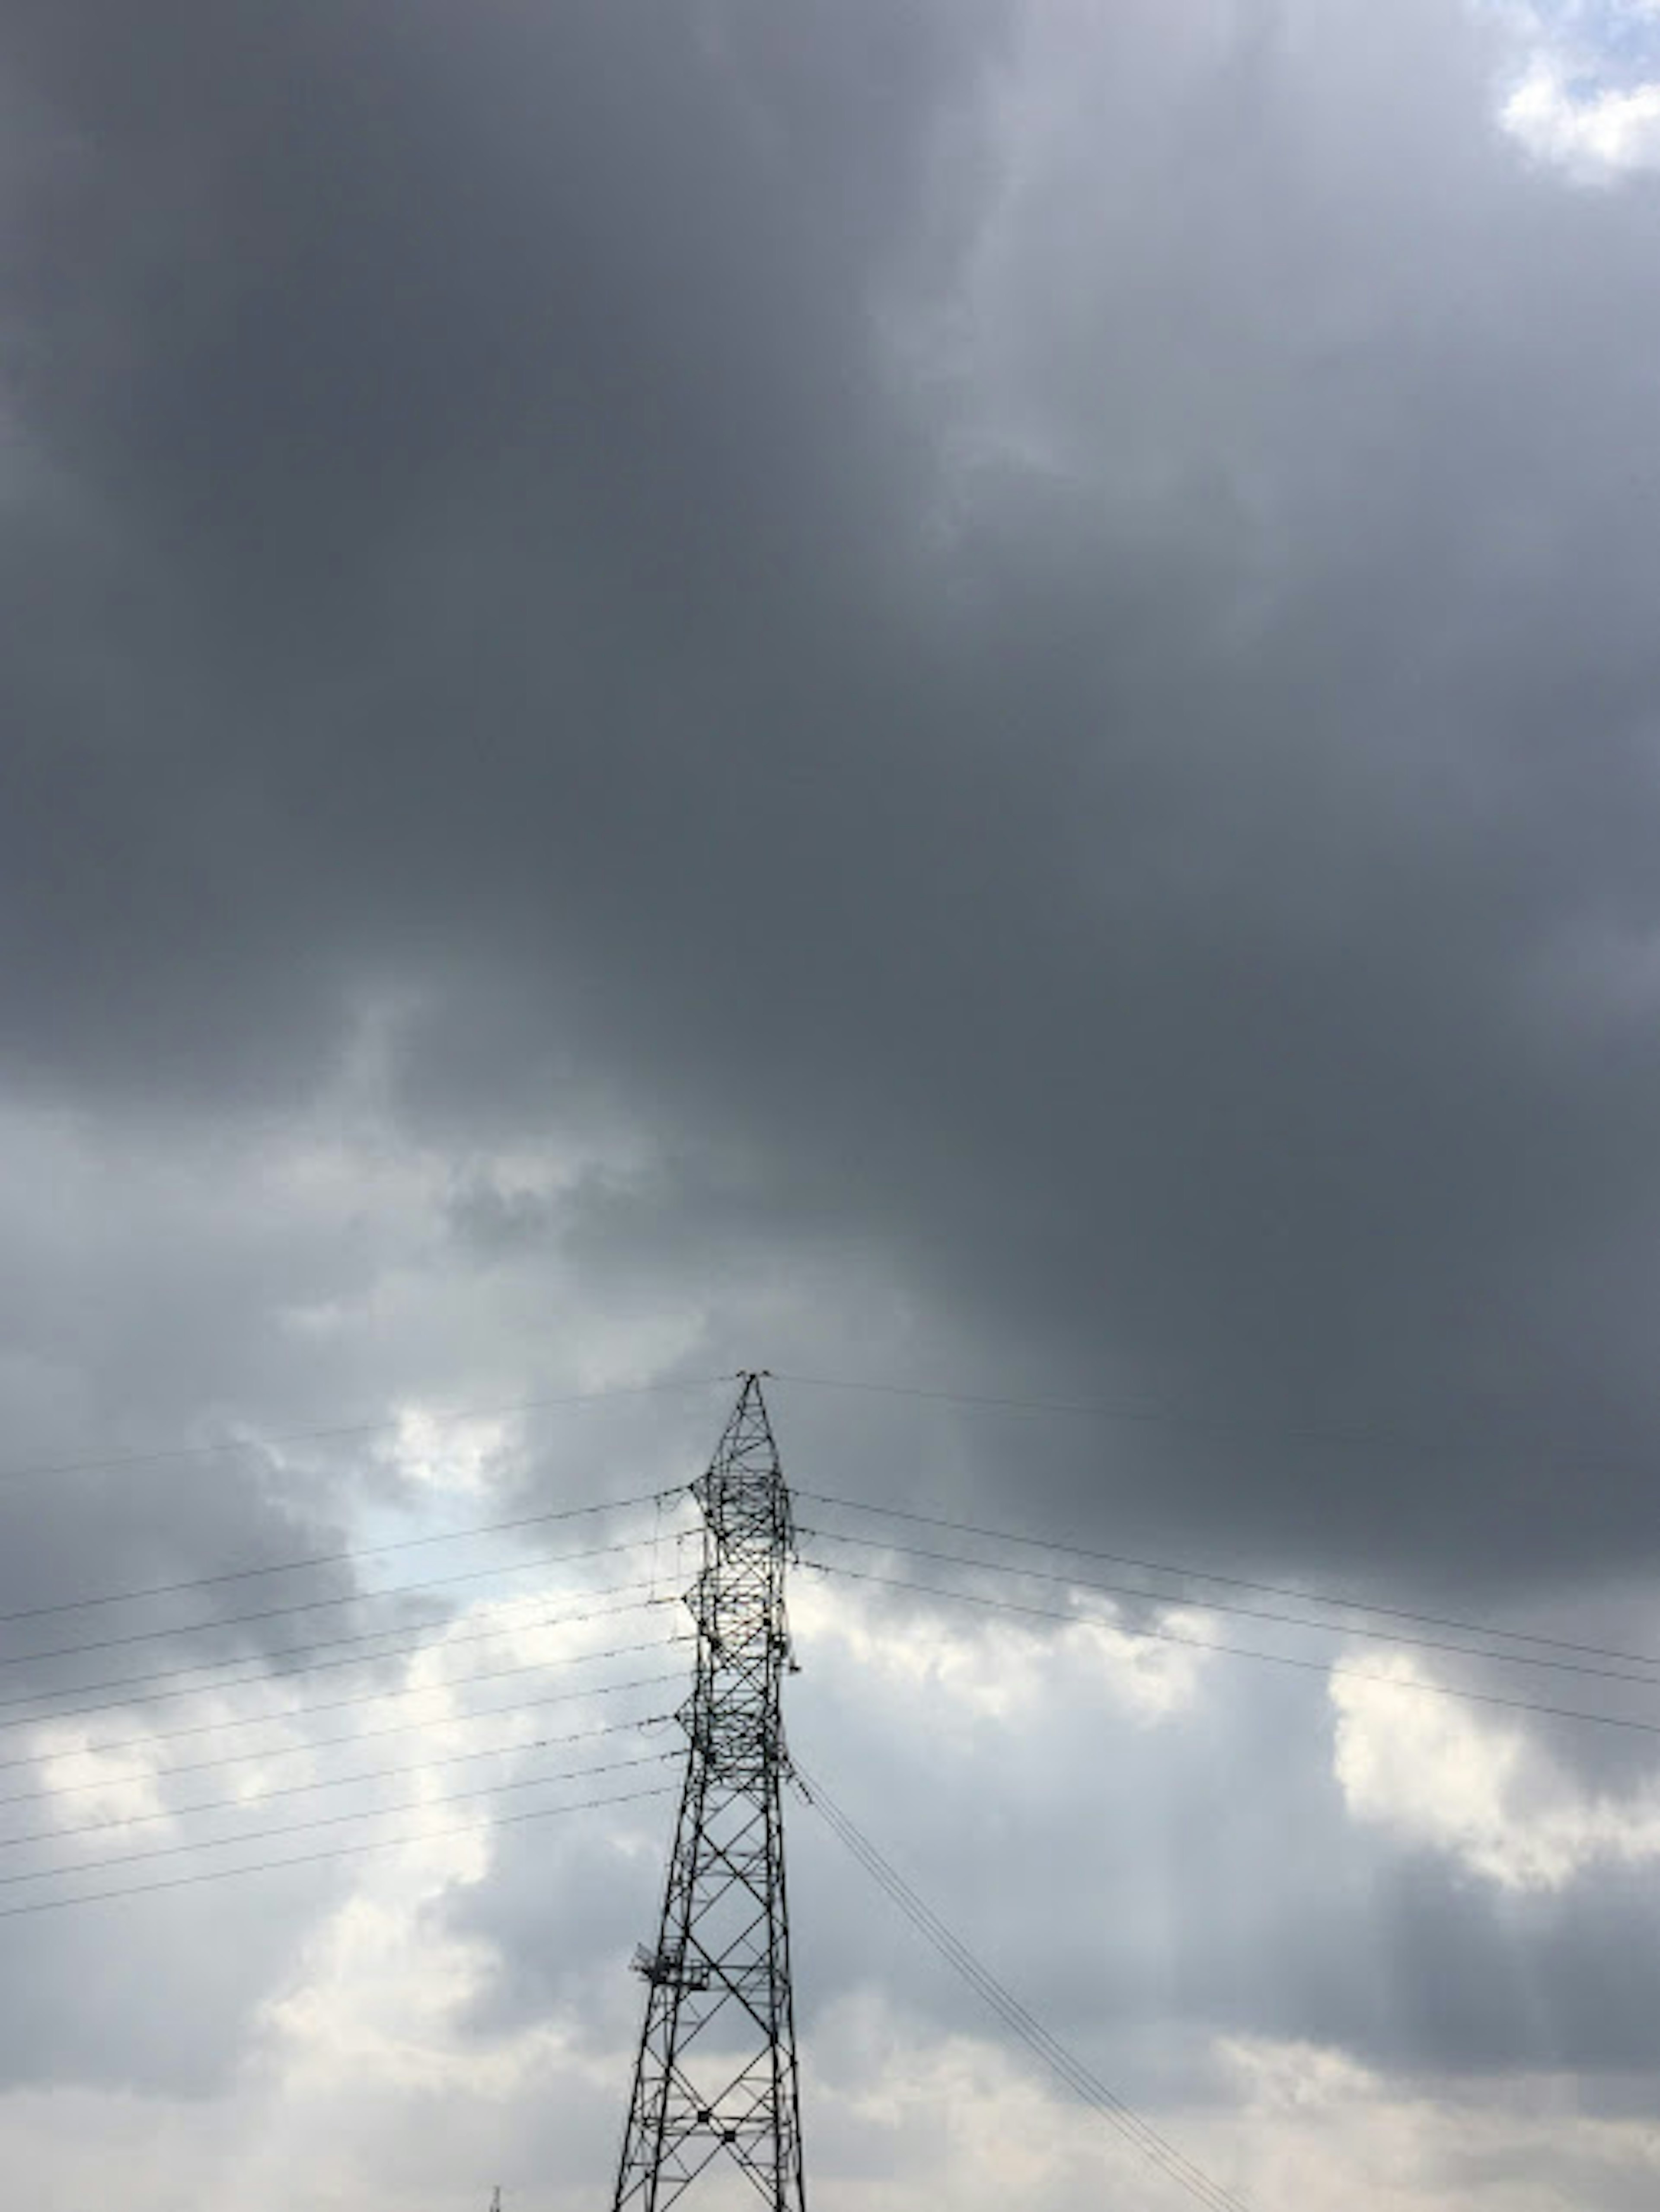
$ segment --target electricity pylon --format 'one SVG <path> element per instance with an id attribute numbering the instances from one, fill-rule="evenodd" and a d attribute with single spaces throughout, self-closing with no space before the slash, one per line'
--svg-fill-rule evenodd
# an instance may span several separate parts
<path id="1" fill-rule="evenodd" d="M 678 1717 L 689 1737 L 686 1768 L 655 1944 L 636 1951 L 634 1965 L 647 1984 L 646 2008 L 613 2204 L 614 2212 L 663 2212 L 703 2177 L 711 2205 L 720 2193 L 716 2176 L 735 2166 L 773 2212 L 806 2212 L 781 1800 L 788 1765 L 781 1716 L 781 1680 L 791 1662 L 784 1584 L 794 1542 L 790 1503 L 757 1375 L 748 1373 L 707 1473 L 692 1487 L 704 1519 L 702 1566 L 686 1597 L 698 1630 L 694 1687 Z"/>

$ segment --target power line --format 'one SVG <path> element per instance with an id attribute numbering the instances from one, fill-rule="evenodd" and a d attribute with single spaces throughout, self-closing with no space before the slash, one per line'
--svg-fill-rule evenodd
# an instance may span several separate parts
<path id="1" fill-rule="evenodd" d="M 523 1559 L 383 1588 L 257 1610 L 40 1650 L 0 1656 L 0 1667 L 24 1666 L 65 1657 L 85 1656 L 213 1631 L 249 1626 L 310 1612 L 373 1603 L 554 1565 L 562 1565 L 648 1548 L 654 1539 L 645 1536 L 574 1551 L 532 1553 Z"/>
<path id="2" fill-rule="evenodd" d="M 818 1781 L 797 1765 L 794 1771 L 803 1793 L 844 1846 L 930 1944 L 1033 2052 L 1146 2158 L 1212 2212 L 1249 2212 L 1241 2200 L 1184 2155 L 1147 2120 L 1098 2078 L 996 1978 L 912 1888 Z"/>
<path id="3" fill-rule="evenodd" d="M 1287 1423 L 1238 1415 L 1209 1415 L 1172 1406 L 1110 1400 L 1066 1400 L 948 1390 L 842 1377 L 803 1375 L 773 1370 L 779 1382 L 838 1391 L 970 1407 L 1088 1416 L 1110 1421 L 1186 1429 L 1232 1436 L 1257 1436 L 1276 1440 L 1403 1450 L 1423 1458 L 1443 1459 L 1477 1450 L 1491 1452 L 1511 1448 L 1476 1437 L 1439 1440 L 1411 1432 L 1382 1428 Z M 1578 1470 L 1651 1476 L 1652 1467 L 1598 1454 L 1571 1462 Z"/>
<path id="4" fill-rule="evenodd" d="M 358 1730 L 262 1749 L 246 1749 L 157 1769 L 143 1769 L 0 1796 L 0 1807 L 54 1802 L 69 1796 L 127 1784 L 171 1783 L 182 1776 L 247 1764 L 300 1756 L 393 1736 L 424 1734 L 433 1725 L 448 1727 L 518 1716 L 534 1711 L 682 1680 L 678 1671 L 612 1683 L 589 1685 L 468 1713 L 448 1716 L 436 1723 L 424 1719 Z M 444 1689 L 544 1669 L 534 1666 L 464 1679 L 462 1685 L 444 1684 Z M 18 1843 L 79 1832 L 52 1829 L 18 1837 L 0 1838 L 0 1850 Z M 156 1814 L 131 1816 L 133 1820 L 173 1817 L 172 1808 Z M 100 1826 L 129 1825 L 125 1818 L 94 1825 Z M 404 1696 L 429 1693 L 424 1689 L 392 1693 Z M 162 1739 L 134 1739 L 141 1746 Z M 281 1790 L 270 1790 L 264 1795 L 286 1794 Z"/>
<path id="5" fill-rule="evenodd" d="M 1244 1606 L 1222 1599 L 1197 1600 L 1208 1611 L 1339 1635 L 1364 1635 L 1373 1642 L 1554 1671 L 1561 1671 L 1660 1689 L 1660 1677 L 1535 1654 L 1484 1650 L 1457 1643 Z M 1013 1576 L 1113 1596 L 1168 1605 L 1189 1602 L 1168 1593 L 1102 1582 L 879 1540 L 802 1526 L 800 1534 L 891 1554 L 965 1567 L 995 1575 Z"/>
<path id="6" fill-rule="evenodd" d="M 443 1639 L 441 1648 L 429 1632 L 417 1632 L 415 1641 L 380 1651 L 352 1650 L 348 1657 L 309 1660 L 308 1664 L 283 1673 L 271 1662 L 356 1646 L 414 1632 L 390 1627 L 306 1644 L 277 1647 L 269 1653 L 246 1655 L 221 1662 L 204 1662 L 143 1674 L 21 1693 L 0 1699 L 0 1711 L 16 1705 L 40 1706 L 45 1698 L 77 1696 L 106 1690 L 129 1692 L 155 1683 L 184 1682 L 179 1689 L 154 1691 L 143 1697 L 123 1696 L 82 1705 L 45 1707 L 0 1719 L 0 1730 L 27 1728 L 198 1694 L 210 1690 L 264 1686 L 308 1674 L 378 1664 L 468 1643 L 492 1640 L 508 1632 L 532 1633 L 678 1601 L 664 1595 L 573 1613 L 556 1613 L 529 1622 L 496 1622 L 479 1629 L 452 1632 L 441 1623 L 435 1625 Z M 648 1581 L 600 1586 L 584 1595 L 614 1596 L 654 1587 Z M 496 1602 L 502 1607 L 546 1604 L 550 1594 L 544 1590 Z M 253 1670 L 226 1680 L 223 1669 L 234 1666 Z"/>
<path id="7" fill-rule="evenodd" d="M 993 1409 L 1080 1414 L 1128 1420 L 1173 1421 L 1185 1425 L 1219 1426 L 1210 1417 L 1184 1414 L 1175 1409 L 1110 1400 L 1056 1400 L 1004 1394 L 956 1391 L 854 1378 L 806 1375 L 783 1370 L 771 1370 L 778 1382 L 799 1386 L 934 1403 Z"/>
<path id="8" fill-rule="evenodd" d="M 915 1894 L 838 1807 L 819 1802 L 815 1792 L 821 1787 L 797 1770 L 804 1793 L 837 1837 L 928 1942 L 1000 2017 L 1068 2086 L 1099 2111 L 1143 2155 L 1214 2212 L 1231 2212 L 1240 2202 L 1222 2190 L 1088 2071 L 1005 1989 Z"/>
<path id="9" fill-rule="evenodd" d="M 1135 1640 L 1157 1640 L 1201 1651 L 1249 1659 L 1275 1666 L 1318 1674 L 1326 1678 L 1363 1681 L 1397 1691 L 1436 1695 L 1536 1715 L 1659 1735 L 1660 1723 L 1586 1711 L 1439 1683 L 1400 1680 L 1327 1662 L 1201 1639 L 1150 1626 L 1129 1629 L 1101 1616 L 1031 1606 L 877 1574 L 823 1561 L 803 1559 L 801 1565 L 819 1572 L 1027 1617 L 1057 1620 L 1072 1626 L 1108 1627 Z"/>
<path id="10" fill-rule="evenodd" d="M 422 1809 L 423 1803 L 446 1805 L 532 1788 L 544 1788 L 554 1783 L 666 1762 L 675 1753 L 653 1753 L 546 1776 L 482 1785 L 434 1800 L 415 1800 L 386 1807 L 362 1808 L 246 1833 L 240 1836 L 190 1841 L 103 1860 L 83 1862 L 81 1867 L 39 1869 L 32 1873 L 0 1875 L 0 1887 L 32 1881 L 62 1879 L 76 1874 L 140 1864 L 194 1851 L 210 1850 L 312 1832 L 395 1813 Z"/>
<path id="11" fill-rule="evenodd" d="M 353 1705 L 389 1705 L 406 1697 L 430 1697 L 440 1690 L 467 1690 L 486 1681 L 505 1681 L 514 1674 L 544 1674 L 554 1662 L 531 1658 L 520 1665 L 491 1668 L 482 1674 L 453 1674 L 443 1681 L 404 1683 L 395 1690 L 361 1690 L 353 1696 L 320 1698 L 309 1705 L 286 1705 L 277 1712 L 253 1712 L 229 1721 L 193 1721 L 184 1728 L 163 1728 L 143 1736 L 124 1736 L 116 1743 L 89 1743 L 70 1747 L 70 1756 L 88 1759 L 125 1750 L 147 1750 L 155 1743 L 174 1743 L 184 1736 L 218 1736 L 240 1728 L 273 1728 L 321 1712 L 344 1712 Z M 632 1652 L 667 1650 L 677 1644 L 690 1644 L 691 1635 L 654 1638 L 640 1644 L 617 1644 L 603 1652 L 576 1652 L 556 1663 L 561 1668 L 585 1666 Z M 34 1749 L 14 1759 L 0 1759 L 0 1771 L 40 1765 L 43 1756 L 63 1756 Z M 273 1759 L 291 1745 L 277 1745 L 274 1749 L 238 1755 Z M 43 1792 L 23 1792 L 0 1800 L 0 1805 L 15 1805 L 22 1796 L 39 1796 Z"/>
<path id="12" fill-rule="evenodd" d="M 395 1432 L 404 1426 L 404 1415 L 374 1421 L 291 1431 L 260 1438 L 228 1439 L 207 1444 L 187 1444 L 71 1462 L 36 1462 L 0 1471 L 0 1486 L 52 1476 L 71 1476 L 251 1453 L 266 1453 L 300 1444 L 338 1441 Z M 648 1395 L 703 1389 L 731 1379 L 726 1376 L 708 1376 L 629 1386 L 468 1408 L 418 1409 L 422 1419 L 440 1423 L 504 1418 L 520 1414 Z"/>
<path id="13" fill-rule="evenodd" d="M 520 1531 L 528 1528 L 657 1503 L 666 1493 L 648 1492 L 630 1497 L 456 1528 L 272 1563 L 247 1565 L 169 1583 L 134 1587 L 0 1613 L 0 1626 L 74 1610 L 83 1610 L 181 1594 L 241 1580 L 318 1569 L 424 1547 Z"/>
<path id="14" fill-rule="evenodd" d="M 417 1762 L 285 1785 L 265 1791 L 255 1800 L 233 1796 L 74 1827 L 49 1829 L 0 1839 L 0 1851 L 40 1843 L 55 1843 L 125 1828 L 229 1809 L 247 1811 L 272 1799 L 354 1786 L 363 1783 L 422 1775 L 456 1765 L 634 1732 L 668 1720 L 672 1715 L 654 1714 L 551 1737 L 441 1755 Z M 0 1874 L 0 1887 L 131 1863 L 127 1854 L 108 1860 L 82 1861 L 73 1865 Z M 281 1828 L 249 1836 L 230 1836 L 183 1842 L 137 1857 L 169 1856 L 185 1850 L 214 1848 L 288 1832 Z M 374 1806 L 331 1818 L 344 1819 L 378 1817 L 383 1811 L 407 1809 Z M 530 1786 L 523 1782 L 497 1785 L 504 1789 Z M 462 1792 L 463 1796 L 486 1793 Z"/>
<path id="15" fill-rule="evenodd" d="M 549 1662 L 537 1661 L 441 1681 L 366 1693 L 230 1721 L 212 1721 L 72 1750 L 70 1757 L 102 1757 L 128 1750 L 143 1750 L 185 1737 L 218 1735 L 259 1726 L 277 1726 L 318 1714 L 461 1689 L 549 1671 Z M 178 1776 L 255 1760 L 294 1757 L 361 1741 L 421 1732 L 431 1723 L 415 1720 L 295 1742 L 240 1750 L 210 1758 L 0 1795 L 0 1807 L 40 1802 L 131 1782 L 167 1782 Z M 447 1724 L 489 1718 L 498 1712 L 515 1711 L 600 1697 L 682 1679 L 678 1671 L 650 1677 L 588 1685 L 503 1706 L 455 1715 Z M 560 1668 L 690 1643 L 696 1639 L 688 1633 L 575 1656 L 559 1663 Z M 5 1768 L 35 1765 L 57 1754 L 36 1753 L 0 1763 Z"/>
<path id="16" fill-rule="evenodd" d="M 0 1906 L 0 1918 L 22 1917 L 169 1891 L 296 1866 L 307 1865 L 468 1835 L 489 1833 L 502 1828 L 573 1813 L 642 1802 L 672 1794 L 671 1785 L 661 1786 L 561 1806 L 532 1808 L 441 1829 L 328 1847 L 319 1850 L 234 1867 L 203 1869 L 149 1883 Z"/>
<path id="17" fill-rule="evenodd" d="M 57 1705 L 0 1720 L 0 1728 L 33 1728 L 43 1721 L 76 1721 L 95 1712 L 123 1712 L 132 1705 L 152 1705 L 172 1697 L 194 1697 L 204 1690 L 245 1690 L 251 1684 L 285 1680 L 274 1662 L 384 1641 L 386 1636 L 414 1635 L 417 1640 L 380 1653 L 353 1650 L 348 1659 L 313 1659 L 303 1668 L 292 1668 L 292 1674 L 319 1674 L 344 1666 L 377 1666 L 385 1659 L 410 1659 L 434 1648 L 434 1632 L 451 1644 L 479 1644 L 517 1629 L 555 1628 L 604 1619 L 611 1613 L 642 1613 L 654 1604 L 674 1604 L 669 1597 L 641 1597 L 622 1606 L 599 1606 L 587 1613 L 550 1613 L 536 1621 L 514 1621 L 451 1633 L 441 1620 L 421 1632 L 405 1628 L 368 1628 L 348 1637 L 328 1637 L 319 1644 L 281 1644 L 271 1652 L 245 1652 L 234 1659 L 198 1659 L 189 1666 L 161 1668 L 148 1674 L 116 1674 L 106 1681 L 64 1683 L 54 1690 L 25 1690 L 15 1697 L 0 1697 L 0 1711 L 15 1705 L 37 1705 L 48 1697 L 81 1697 L 92 1690 L 134 1690 L 156 1681 L 180 1681 L 200 1674 L 207 1681 L 188 1681 L 179 1690 L 158 1690 L 149 1697 L 114 1697 L 94 1705 Z M 649 1582 L 617 1582 L 595 1586 L 594 1597 L 619 1597 L 629 1590 L 649 1590 Z M 545 1606 L 548 1590 L 528 1590 L 520 1597 L 497 1600 L 500 1606 Z M 222 1680 L 224 1669 L 252 1667 L 252 1672 Z"/>
<path id="18" fill-rule="evenodd" d="M 1202 1582 L 1427 1626 L 1448 1628 L 1594 1657 L 1660 1668 L 1660 1657 L 1446 1616 L 1183 1565 L 1158 1562 L 1105 1550 L 960 1522 L 909 1510 L 802 1490 L 796 1496 L 854 1512 L 948 1530 L 952 1533 Z"/>

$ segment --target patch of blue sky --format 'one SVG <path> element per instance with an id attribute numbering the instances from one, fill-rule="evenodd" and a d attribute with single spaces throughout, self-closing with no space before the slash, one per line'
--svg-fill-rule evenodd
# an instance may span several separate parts
<path id="1" fill-rule="evenodd" d="M 1647 6 L 1635 7 L 1627 0 L 1600 0 L 1577 11 L 1584 20 L 1577 26 L 1574 45 L 1589 63 L 1587 73 L 1595 83 L 1605 88 L 1649 81 L 1660 68 L 1660 11 Z"/>
<path id="2" fill-rule="evenodd" d="M 1499 86 L 1499 118 L 1503 129 L 1535 157 L 1553 164 L 1579 183 L 1608 185 L 1639 172 L 1660 172 L 1660 0 L 1468 0 L 1475 11 L 1495 25 L 1512 58 Z"/>
<path id="3" fill-rule="evenodd" d="M 1487 10 L 1508 19 L 1530 47 L 1548 52 L 1558 62 L 1563 88 L 1576 99 L 1588 99 L 1651 82 L 1660 72 L 1660 0 L 1534 0 L 1520 8 L 1505 0 L 1486 0 Z"/>

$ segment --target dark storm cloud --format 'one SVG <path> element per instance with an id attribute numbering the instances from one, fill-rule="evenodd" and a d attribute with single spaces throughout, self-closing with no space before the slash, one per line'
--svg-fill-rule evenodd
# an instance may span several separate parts
<path id="1" fill-rule="evenodd" d="M 1168 10 L 1123 9 L 1051 67 L 981 13 L 603 8 L 63 9 L 15 3 L 3 36 L 33 149 L 6 296 L 16 464 L 7 543 L 0 1029 L 17 1092 L 200 1130 L 325 1090 L 365 1009 L 389 1004 L 402 1127 L 457 1163 L 447 1226 L 469 1267 L 563 1252 L 621 1310 L 654 1275 L 775 1332 L 757 1352 L 826 1366 L 787 1285 L 819 1270 L 846 1345 L 890 1309 L 897 1378 L 1174 1404 L 1212 1428 L 872 1417 L 793 1399 L 802 1465 L 831 1489 L 917 1487 L 1086 1533 L 1112 1516 L 1223 1553 L 1423 1583 L 1542 1583 L 1652 1560 L 1655 1024 L 1651 301 L 1644 201 L 1568 197 L 1490 139 L 1468 61 L 1447 70 L 1420 9 L 1358 76 L 1337 29 L 1176 59 Z M 627 1133 L 642 1156 L 545 1196 L 480 1154 L 566 1130 Z M 1279 2019 L 1388 2043 L 1310 1967 Z M 1517 2057 L 1449 2009 L 1402 2045 Z M 1005 129 L 973 125 L 1003 71 L 1038 88 Z M 1192 135 L 1164 143 L 1172 87 Z"/>
<path id="2" fill-rule="evenodd" d="M 431 957 L 465 951 L 427 897 L 469 909 L 488 848 L 518 815 L 509 902 L 522 927 L 544 917 L 525 873 L 617 792 L 601 757 L 618 721 L 654 701 L 645 751 L 685 656 L 776 612 L 780 568 L 822 569 L 828 542 L 876 544 L 879 521 L 842 489 L 864 486 L 880 430 L 860 397 L 856 282 L 909 153 L 907 88 L 927 61 L 927 39 L 855 15 L 782 34 L 748 15 L 663 24 L 608 9 L 470 9 L 464 39 L 449 9 L 300 9 L 257 37 L 224 12 L 187 6 L 141 27 L 115 10 L 21 11 L 10 44 L 62 140 L 40 177 L 54 265 L 50 294 L 19 279 L 29 339 L 15 380 L 29 439 L 85 490 L 119 550 L 65 583 L 68 627 L 117 661 L 100 700 L 86 701 L 59 637 L 14 671 L 17 845 L 13 929 L 32 954 L 21 1054 L 191 1064 L 237 1065 L 252 1040 L 220 1033 L 226 993 L 252 982 L 270 1012 L 258 1079 L 280 1083 L 291 1046 L 308 1062 L 344 982 L 431 918 Z M 856 147 L 824 127 L 826 88 L 841 81 L 873 103 Z M 128 971 L 117 933 L 143 945 L 137 999 L 100 979 Z M 431 573 L 450 614 L 410 605 L 409 568 Z M 410 622 L 447 631 L 441 655 L 407 654 Z M 102 1017 L 57 1033 L 64 994 Z M 148 665 L 158 623 L 171 629 L 162 666 Z M 22 825 L 55 824 L 47 857 Z"/>
<path id="3" fill-rule="evenodd" d="M 1089 107 L 998 137 L 982 105 L 1019 58 L 1018 20 L 992 9 L 523 6 L 9 4 L 0 22 L 5 106 L 0 1042 L 10 1099 L 70 1137 L 61 1153 L 6 1124 L 0 1149 L 29 1204 L 5 1217 L 0 1466 L 139 1443 L 325 1426 L 401 1396 L 514 1400 L 560 1329 L 550 1285 L 625 1328 L 660 1304 L 702 1316 L 710 1370 L 747 1358 L 1073 1396 L 1165 1397 L 1233 1429 L 1104 1428 L 777 1391 L 791 1469 L 828 1489 L 912 1492 L 1085 1534 L 1099 1525 L 1389 1581 L 1534 1580 L 1646 1554 L 1654 1062 L 1645 966 L 1651 875 L 1647 237 L 1630 205 L 1566 200 L 1481 143 L 1474 94 L 1408 9 L 1360 93 L 1316 40 L 1295 57 L 1262 27 L 1208 64 L 1174 59 L 1166 9 L 1073 26 Z M 852 1776 L 941 1905 L 1125 2087 L 1157 2102 L 1216 2029 L 1318 2037 L 1403 2066 L 1651 2065 L 1648 1909 L 1621 1886 L 1510 1912 L 1345 1820 L 1304 1699 L 1228 1699 L 1178 1747 L 1045 1716 L 968 1846 L 965 1768 L 918 1806 L 916 1745 L 848 1699 L 801 1710 L 801 1750 Z M 340 1887 L 331 1874 L 14 1923 L 18 2003 L 0 2009 L 3 2078 L 220 2092 Z M 0 1487 L 0 1607 L 337 1547 L 362 1504 L 404 1495 L 397 1471 L 350 1445 L 254 1451 L 132 1476 Z M 504 1831 L 493 1875 L 453 1916 L 495 1947 L 473 2032 L 562 2016 L 590 2055 L 632 2034 L 627 1944 L 648 1930 L 660 1836 L 647 1807 L 635 1860 L 577 1824 Z M 431 1192 L 301 1209 L 262 1134 L 329 1104 L 366 1022 L 385 1018 L 400 1128 L 446 1164 Z M 630 1489 L 696 1465 L 719 1417 L 651 1406 L 531 1431 L 516 1471 L 526 1496 Z M 810 2037 L 848 1988 L 891 1979 L 894 1932 L 797 1815 L 802 2008 Z M 204 1633 L 181 1606 L 174 1639 L 107 1671 L 350 1633 L 380 1612 Z M 552 1135 L 605 1158 L 551 1193 L 507 1158 Z M 540 2163 L 603 2166 L 616 2116 L 593 2101 Z M 1323 1426 L 1426 1435 L 1436 1450 L 1283 1437 Z M 909 1999 L 934 2027 L 966 2024 L 945 1981 Z M 1593 1445 L 1610 1465 L 1563 1498 L 1556 1468 Z M 1010 1855 L 1049 1869 L 1040 1896 L 1007 1881 Z M 451 1291 L 387 1309 L 392 1277 Z M 69 1638 L 13 1628 L 5 1655 Z"/>

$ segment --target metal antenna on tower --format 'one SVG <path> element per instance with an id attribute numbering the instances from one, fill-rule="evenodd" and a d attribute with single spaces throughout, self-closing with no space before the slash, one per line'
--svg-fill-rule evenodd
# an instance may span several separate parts
<path id="1" fill-rule="evenodd" d="M 785 1603 L 786 1568 L 794 1551 L 791 1505 L 757 1372 L 748 1373 L 708 1471 L 692 1488 L 705 1520 L 701 1569 L 685 1597 L 698 1629 L 694 1689 L 679 1717 L 688 1736 L 687 1762 L 656 1943 L 636 1951 L 634 1966 L 647 1984 L 646 2008 L 614 2199 L 614 2212 L 663 2212 L 703 2176 L 737 2166 L 773 2212 L 806 2212 L 781 1801 L 788 1767 L 781 1716 L 781 1679 L 791 1661 Z"/>

